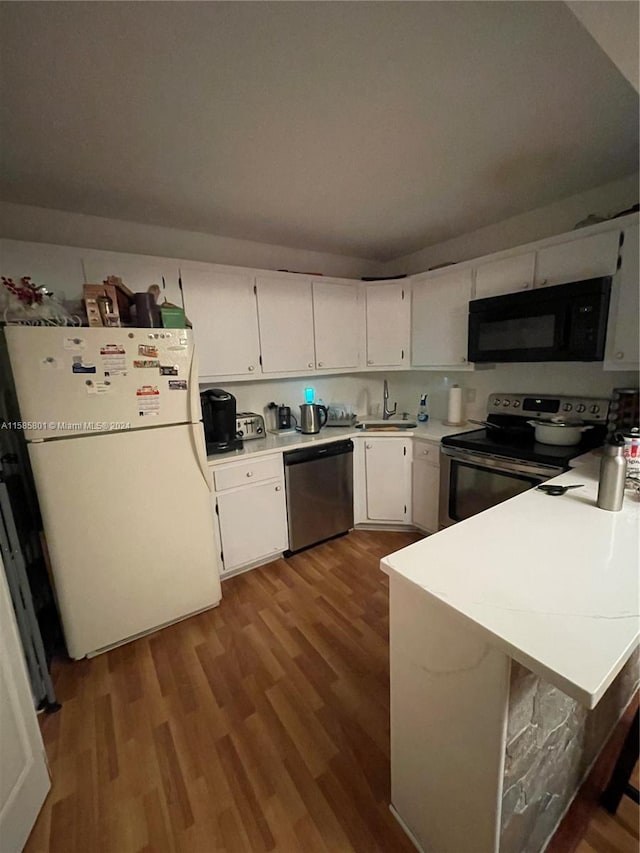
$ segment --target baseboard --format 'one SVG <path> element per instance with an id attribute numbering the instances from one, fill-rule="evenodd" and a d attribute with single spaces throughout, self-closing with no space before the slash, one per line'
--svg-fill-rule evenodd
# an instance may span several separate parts
<path id="1" fill-rule="evenodd" d="M 410 829 L 400 816 L 393 805 L 394 804 L 390 804 L 389 809 L 392 814 L 407 836 L 412 843 L 419 852 L 420 853 L 426 853 L 426 852 Z"/>

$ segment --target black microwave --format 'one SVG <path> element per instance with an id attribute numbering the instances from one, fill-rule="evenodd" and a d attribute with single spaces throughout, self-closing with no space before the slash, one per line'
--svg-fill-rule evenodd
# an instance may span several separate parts
<path id="1" fill-rule="evenodd" d="M 483 363 L 569 361 L 603 361 L 612 277 L 602 277 L 582 281 L 471 301 L 469 305 L 468 358 L 470 362 Z"/>

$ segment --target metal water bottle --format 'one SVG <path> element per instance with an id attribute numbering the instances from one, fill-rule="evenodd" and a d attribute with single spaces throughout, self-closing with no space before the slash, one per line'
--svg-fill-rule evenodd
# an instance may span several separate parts
<path id="1" fill-rule="evenodd" d="M 621 433 L 613 433 L 604 447 L 600 470 L 597 506 L 608 511 L 621 511 L 624 495 L 627 461 L 624 454 L 625 446 L 625 440 Z"/>

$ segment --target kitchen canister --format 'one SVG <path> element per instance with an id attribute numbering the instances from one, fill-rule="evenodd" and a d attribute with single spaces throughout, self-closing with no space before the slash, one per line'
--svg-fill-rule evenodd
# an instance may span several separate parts
<path id="1" fill-rule="evenodd" d="M 601 463 L 597 499 L 597 506 L 602 509 L 610 511 L 621 511 L 624 497 L 627 462 L 624 454 L 625 440 L 621 433 L 615 433 L 610 436 L 605 444 Z"/>
<path id="2" fill-rule="evenodd" d="M 448 403 L 448 412 L 445 424 L 451 426 L 460 426 L 464 424 L 462 397 L 462 388 L 455 383 L 449 390 Z"/>
<path id="3" fill-rule="evenodd" d="M 625 443 L 624 451 L 624 455 L 627 461 L 627 476 L 633 478 L 640 479 L 640 429 L 633 428 L 623 435 Z"/>

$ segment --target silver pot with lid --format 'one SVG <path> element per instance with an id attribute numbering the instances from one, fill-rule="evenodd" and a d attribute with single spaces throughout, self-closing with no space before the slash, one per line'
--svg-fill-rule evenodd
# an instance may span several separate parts
<path id="1" fill-rule="evenodd" d="M 535 428 L 535 440 L 543 444 L 562 446 L 574 446 L 579 444 L 585 431 L 592 429 L 593 425 L 587 425 L 579 419 L 566 419 L 558 416 L 547 420 L 530 420 L 526 422 Z"/>

